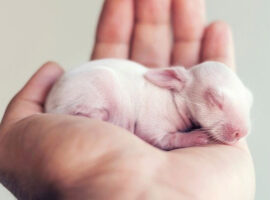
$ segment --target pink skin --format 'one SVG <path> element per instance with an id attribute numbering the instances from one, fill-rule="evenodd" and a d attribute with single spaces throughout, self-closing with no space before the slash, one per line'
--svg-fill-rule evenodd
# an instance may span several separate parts
<path id="1" fill-rule="evenodd" d="M 220 141 L 227 144 L 233 144 L 248 134 L 250 127 L 250 110 L 252 105 L 253 99 L 251 92 L 245 87 L 236 74 L 223 64 L 214 62 L 206 62 L 197 66 L 193 67 L 190 71 L 194 80 L 188 89 L 187 97 L 192 104 L 189 104 L 191 113 L 191 115 L 196 116 L 195 119 L 213 139 Z"/>
<path id="2" fill-rule="evenodd" d="M 188 70 L 182 67 L 175 67 L 150 70 L 136 63 L 118 59 L 104 59 L 90 62 L 66 74 L 55 84 L 48 97 L 46 103 L 46 112 L 68 114 L 83 116 L 107 121 L 133 132 L 142 139 L 155 146 L 165 150 L 208 144 L 213 139 L 231 145 L 246 135 L 249 129 L 249 112 L 251 105 L 252 99 L 251 95 L 238 78 L 227 66 L 216 62 L 208 62 L 194 67 Z"/>

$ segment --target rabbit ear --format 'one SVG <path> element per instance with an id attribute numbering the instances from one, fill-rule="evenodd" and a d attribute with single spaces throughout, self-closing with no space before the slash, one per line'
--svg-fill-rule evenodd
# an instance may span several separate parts
<path id="1" fill-rule="evenodd" d="M 173 67 L 169 68 L 159 69 L 154 69 L 150 70 L 144 75 L 145 79 L 158 86 L 162 88 L 164 88 L 180 92 L 184 87 L 186 82 L 189 80 L 189 73 L 185 68 L 181 67 Z"/>
<path id="2" fill-rule="evenodd" d="M 221 110 L 223 110 L 224 106 L 224 99 L 225 101 L 224 97 L 224 93 L 221 89 L 209 88 L 208 88 L 205 93 L 205 98 L 207 103 L 208 102 L 210 106 L 215 106 L 219 108 Z"/>

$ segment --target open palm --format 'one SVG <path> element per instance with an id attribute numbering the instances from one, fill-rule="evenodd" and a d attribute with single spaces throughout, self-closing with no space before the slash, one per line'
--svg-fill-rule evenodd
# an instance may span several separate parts
<path id="1" fill-rule="evenodd" d="M 167 152 L 156 149 L 125 130 L 107 123 L 85 118 L 61 115 L 51 115 L 43 113 L 43 104 L 47 94 L 55 80 L 63 73 L 61 69 L 56 63 L 47 63 L 37 72 L 20 92 L 12 100 L 1 123 L 0 130 L 0 179 L 14 194 L 22 199 L 163 199 L 204 199 L 245 200 L 252 199 L 254 195 L 254 177 L 252 160 L 245 141 L 233 146 L 224 145 L 220 144 L 188 148 Z M 205 19 L 204 0 L 107 0 L 104 5 L 97 32 L 97 36 L 92 59 L 111 57 L 131 59 L 151 67 L 163 67 L 180 64 L 188 67 L 206 60 L 214 60 L 223 62 L 234 68 L 233 43 L 230 29 L 225 23 L 217 22 L 205 27 Z"/>

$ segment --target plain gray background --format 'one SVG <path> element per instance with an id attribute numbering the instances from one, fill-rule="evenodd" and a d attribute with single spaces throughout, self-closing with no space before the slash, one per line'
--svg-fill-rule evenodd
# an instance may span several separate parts
<path id="1" fill-rule="evenodd" d="M 54 60 L 60 63 L 67 69 L 80 64 L 88 60 L 94 37 L 95 27 L 103 0 L 80 0 L 76 1 L 56 0 L 27 0 L 23 1 L 15 0 L 0 0 L 0 23 L 1 27 L 0 38 L 0 114 L 1 117 L 7 104 L 12 97 L 22 86 L 25 82 L 41 64 L 49 60 Z M 255 98 L 255 104 L 252 111 L 253 130 L 248 139 L 249 145 L 254 158 L 256 170 L 257 187 L 256 200 L 266 200 L 270 199 L 270 165 L 270 148 L 269 146 L 270 136 L 268 132 L 268 116 L 270 112 L 270 96 L 269 91 L 270 81 L 269 77 L 270 71 L 270 0 L 206 0 L 209 21 L 216 20 L 226 20 L 233 28 L 236 47 L 236 54 L 238 70 L 239 75 L 249 88 L 253 91 Z M 11 200 L 15 198 L 2 187 L 0 187 L 0 199 Z"/>

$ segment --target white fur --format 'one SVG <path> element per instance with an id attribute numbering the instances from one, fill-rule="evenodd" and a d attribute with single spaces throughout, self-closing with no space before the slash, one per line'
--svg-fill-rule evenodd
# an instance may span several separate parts
<path id="1" fill-rule="evenodd" d="M 89 62 L 69 72 L 65 73 L 55 85 L 49 94 L 45 106 L 46 112 L 53 113 L 69 114 L 80 115 L 104 120 L 127 129 L 152 144 L 163 149 L 170 149 L 205 144 L 210 140 L 203 130 L 190 130 L 195 123 L 206 129 L 212 127 L 217 122 L 216 118 L 220 118 L 225 119 L 224 111 L 218 109 L 212 105 L 212 107 L 208 105 L 203 95 L 207 87 L 211 87 L 210 82 L 214 83 L 213 88 L 221 90 L 222 94 L 226 96 L 226 106 L 231 104 L 233 108 L 242 105 L 238 108 L 241 124 L 245 125 L 249 123 L 249 111 L 251 106 L 251 95 L 236 75 L 220 63 L 212 62 L 205 63 L 188 70 L 182 67 L 167 68 L 156 70 L 151 70 L 137 63 L 125 60 L 117 59 L 103 59 Z M 222 140 L 226 140 L 217 132 L 215 139 Z M 189 135 L 183 132 L 190 131 Z M 239 100 L 244 101 L 239 105 Z M 244 102 L 248 98 L 250 102 Z"/>

